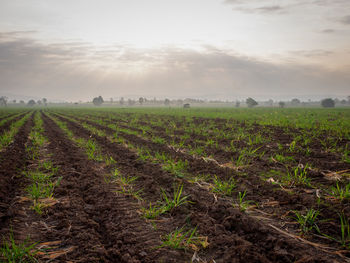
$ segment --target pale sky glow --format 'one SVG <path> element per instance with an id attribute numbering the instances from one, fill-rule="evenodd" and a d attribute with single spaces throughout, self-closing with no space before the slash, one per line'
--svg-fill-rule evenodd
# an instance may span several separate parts
<path id="1" fill-rule="evenodd" d="M 52 99 L 75 100 L 87 100 L 96 95 L 111 97 L 129 96 L 170 97 L 197 97 L 231 99 L 249 96 L 268 98 L 344 96 L 350 95 L 350 0 L 344 0 L 144 0 L 0 0 L 0 91 L 5 94 L 44 96 Z"/>

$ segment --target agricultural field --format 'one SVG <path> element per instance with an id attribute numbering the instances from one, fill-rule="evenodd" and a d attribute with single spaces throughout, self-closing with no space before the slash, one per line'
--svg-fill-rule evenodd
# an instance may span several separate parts
<path id="1" fill-rule="evenodd" d="M 191 109 L 149 108 L 91 108 L 81 109 L 59 108 L 24 109 L 0 110 L 0 233 L 1 239 L 0 262 L 205 262 L 209 263 L 244 262 L 350 262 L 350 109 L 263 109 L 217 109 L 195 108 Z"/>

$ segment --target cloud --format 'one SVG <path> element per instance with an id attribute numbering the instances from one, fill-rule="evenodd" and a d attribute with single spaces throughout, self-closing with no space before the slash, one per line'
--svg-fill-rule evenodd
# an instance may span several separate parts
<path id="1" fill-rule="evenodd" d="M 69 101 L 80 100 L 88 100 L 97 95 L 101 95 L 107 98 L 133 95 L 151 97 L 186 97 L 232 99 L 243 98 L 250 96 L 263 99 L 272 98 L 302 96 L 313 93 L 316 97 L 327 96 L 331 93 L 335 95 L 347 95 L 350 81 L 350 68 L 339 71 L 332 71 L 316 66 L 308 66 L 290 63 L 286 64 L 276 64 L 259 60 L 209 46 L 205 47 L 200 51 L 196 50 L 171 47 L 165 47 L 149 49 L 137 49 L 124 45 L 118 45 L 101 48 L 94 47 L 84 43 L 65 43 L 45 45 L 28 38 L 12 39 L 8 36 L 0 39 L 0 93 L 30 94 L 34 96 L 46 97 L 50 99 L 64 99 Z M 308 56 L 327 55 L 327 51 L 318 50 L 314 51 L 298 51 L 300 56 Z"/>
<path id="2" fill-rule="evenodd" d="M 320 31 L 322 32 L 320 33 L 331 34 L 336 32 L 336 30 L 332 29 L 325 29 Z"/>
<path id="3" fill-rule="evenodd" d="M 269 6 L 265 6 L 257 8 L 255 9 L 263 13 L 271 13 L 278 12 L 284 9 L 284 8 L 278 5 L 273 5 Z"/>
<path id="4" fill-rule="evenodd" d="M 296 51 L 290 51 L 289 53 L 294 56 L 311 57 L 320 57 L 329 56 L 335 53 L 333 51 L 325 50 L 298 50 Z"/>
<path id="5" fill-rule="evenodd" d="M 350 25 L 350 15 L 346 15 L 348 16 L 345 16 L 339 19 L 339 22 L 343 24 Z"/>
<path id="6" fill-rule="evenodd" d="M 277 14 L 282 13 L 288 13 L 295 9 L 303 8 L 306 6 L 311 6 L 321 8 L 321 7 L 326 8 L 331 8 L 339 6 L 346 8 L 350 7 L 350 2 L 347 0 L 301 0 L 279 1 L 278 5 L 276 5 L 276 1 L 272 0 L 226 0 L 222 3 L 234 6 L 233 9 L 247 13 Z"/>

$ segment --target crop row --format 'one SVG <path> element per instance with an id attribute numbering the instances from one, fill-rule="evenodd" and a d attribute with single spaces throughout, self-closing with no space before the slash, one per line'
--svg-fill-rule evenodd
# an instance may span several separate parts
<path id="1" fill-rule="evenodd" d="M 158 156 L 156 151 L 151 148 L 152 143 L 141 139 L 137 137 L 130 136 L 130 134 L 124 134 L 124 139 L 121 141 L 119 137 L 123 137 L 122 133 L 117 133 L 117 138 L 113 139 L 111 132 L 107 137 L 110 139 L 109 143 L 121 142 L 123 141 L 128 143 L 129 147 L 137 151 L 140 159 L 144 159 L 144 161 L 151 162 L 155 161 L 157 163 L 161 164 L 162 169 L 171 173 L 183 180 L 184 174 L 182 170 L 186 163 L 182 165 L 177 156 L 184 156 L 184 160 L 189 157 L 178 153 L 173 153 L 173 156 L 166 156 L 165 152 L 169 152 L 165 147 L 161 148 L 164 151 L 162 155 L 158 148 Z M 242 191 L 231 191 L 236 188 L 234 180 L 228 179 L 224 180 L 216 175 L 216 177 L 209 179 L 209 183 L 202 180 L 201 175 L 197 172 L 197 175 L 193 176 L 197 171 L 191 170 L 192 179 L 186 178 L 188 183 L 195 183 L 203 186 L 206 182 L 208 186 L 210 184 L 209 191 L 223 195 L 228 194 L 228 196 L 232 196 L 232 192 L 237 193 L 237 198 L 234 204 L 240 208 L 247 207 L 251 202 L 245 199 L 247 192 L 242 189 Z M 84 127 L 92 132 L 97 136 L 106 136 L 106 130 L 108 129 L 99 129 L 92 127 L 89 124 L 83 123 Z M 162 210 L 158 207 L 154 208 L 152 205 L 148 207 L 148 211 L 153 209 L 155 214 Z M 196 163 L 190 157 L 189 159 L 191 163 L 187 166 L 192 166 Z M 71 122 L 75 122 L 72 118 L 63 118 L 64 120 Z M 295 213 L 303 218 L 308 214 Z M 264 191 L 257 191 L 257 196 L 264 193 Z M 144 157 L 146 151 L 148 152 L 148 156 Z M 276 199 L 280 194 L 282 193 L 276 193 Z M 270 191 L 277 191 L 270 187 Z M 206 170 L 211 165 L 207 164 Z M 221 171 L 218 167 L 216 171 Z M 129 138 L 126 142 L 125 138 Z M 145 146 L 142 149 L 141 145 Z M 159 148 L 159 145 L 154 146 Z M 249 186 L 249 179 L 247 184 Z M 241 181 L 239 184 L 241 188 Z M 283 192 L 282 196 L 285 196 Z M 230 174 L 229 178 L 231 178 Z"/>

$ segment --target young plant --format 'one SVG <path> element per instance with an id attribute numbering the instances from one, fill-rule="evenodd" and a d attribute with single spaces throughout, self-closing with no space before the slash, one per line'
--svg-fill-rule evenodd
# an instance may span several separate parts
<path id="1" fill-rule="evenodd" d="M 187 200 L 189 196 L 182 196 L 183 186 L 184 185 L 179 185 L 176 190 L 174 190 L 173 198 L 168 197 L 164 190 L 162 188 L 162 198 L 163 200 L 159 202 L 155 205 L 149 204 L 149 208 L 142 208 L 142 213 L 144 217 L 149 219 L 153 219 L 159 216 L 160 215 L 168 212 L 175 208 L 190 202 L 190 201 Z"/>
<path id="2" fill-rule="evenodd" d="M 149 219 L 154 219 L 158 217 L 158 216 L 162 214 L 163 210 L 162 206 L 156 205 L 154 206 L 150 203 L 148 208 L 141 208 L 141 212 L 144 218 Z"/>
<path id="3" fill-rule="evenodd" d="M 178 177 L 181 178 L 183 178 L 185 175 L 188 164 L 187 159 L 185 162 L 181 160 L 179 160 L 176 162 L 172 160 L 169 159 L 165 165 L 163 167 L 164 170 L 174 174 Z"/>
<path id="4" fill-rule="evenodd" d="M 331 197 L 338 200 L 342 202 L 345 200 L 346 200 L 350 199 L 350 183 L 348 184 L 344 187 L 339 186 L 338 181 L 335 188 L 334 186 L 331 187 L 331 191 L 329 193 Z"/>
<path id="5" fill-rule="evenodd" d="M 219 179 L 216 175 L 213 182 L 213 188 L 212 190 L 213 192 L 229 196 L 231 196 L 233 192 L 236 187 L 236 184 L 233 178 L 231 178 L 227 181 L 223 181 Z"/>
<path id="6" fill-rule="evenodd" d="M 304 168 L 302 168 L 298 166 L 293 169 L 291 170 L 293 171 L 288 171 L 287 178 L 287 180 L 291 186 L 296 185 L 310 185 L 310 179 L 307 175 L 307 170 L 309 166 L 307 165 L 306 164 Z"/>
<path id="7" fill-rule="evenodd" d="M 339 240 L 342 246 L 345 247 L 350 248 L 349 244 L 350 242 L 350 229 L 349 220 L 346 216 L 346 215 L 342 213 L 342 214 L 339 215 L 340 219 L 341 227 L 341 236 L 340 240 Z"/>
<path id="8" fill-rule="evenodd" d="M 241 192 L 238 193 L 238 206 L 239 210 L 243 212 L 247 210 L 251 205 L 251 204 L 255 202 L 254 201 L 248 200 L 244 200 L 247 191 L 245 190 L 243 193 Z"/>
<path id="9" fill-rule="evenodd" d="M 196 234 L 197 227 L 192 230 L 193 229 L 191 229 L 185 232 L 183 228 L 177 229 L 173 232 L 165 236 L 161 246 L 159 247 L 169 247 L 173 249 L 186 249 L 199 250 L 199 247 L 204 247 L 208 246 L 207 238 L 201 237 L 197 237 Z"/>
<path id="10" fill-rule="evenodd" d="M 294 212 L 296 216 L 294 219 L 299 223 L 301 234 L 303 236 L 307 234 L 314 229 L 319 233 L 320 231 L 318 226 L 317 225 L 317 218 L 319 214 L 319 211 L 315 210 L 311 208 L 311 209 L 308 210 L 305 215 L 297 211 L 294 211 Z"/>
<path id="11" fill-rule="evenodd" d="M 3 240 L 3 243 L 0 249 L 0 261 L 2 262 L 17 263 L 21 263 L 21 262 L 25 263 L 39 262 L 35 257 L 35 256 L 37 252 L 35 249 L 36 243 L 34 243 L 30 244 L 28 239 L 25 240 L 24 243 L 18 244 L 17 245 L 14 239 L 13 234 L 14 233 L 10 233 L 10 239 L 9 241 Z"/>
<path id="12" fill-rule="evenodd" d="M 163 189 L 162 190 L 162 195 L 164 203 L 164 204 L 163 208 L 165 212 L 170 211 L 173 209 L 178 207 L 187 203 L 189 203 L 189 201 L 187 200 L 189 196 L 182 196 L 183 186 L 184 185 L 178 185 L 177 189 L 175 190 L 174 191 L 173 195 L 173 199 L 170 199 L 167 195 Z"/>

